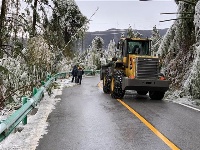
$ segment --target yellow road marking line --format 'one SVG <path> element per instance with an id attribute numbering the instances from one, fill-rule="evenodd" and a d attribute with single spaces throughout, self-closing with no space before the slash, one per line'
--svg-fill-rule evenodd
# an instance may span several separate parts
<path id="1" fill-rule="evenodd" d="M 152 125 L 144 118 L 134 110 L 128 105 L 126 103 L 119 99 L 116 99 L 131 112 L 141 121 L 155 134 L 165 143 L 173 150 L 180 150 L 179 148 L 168 139 L 161 133 Z"/>
<path id="2" fill-rule="evenodd" d="M 152 125 L 144 118 L 138 113 L 134 110 L 128 105 L 126 103 L 119 99 L 117 99 L 119 102 L 131 112 L 143 123 L 156 135 L 165 143 L 173 150 L 180 150 L 180 148 L 179 148 L 174 144 L 160 132 Z M 98 84 L 98 85 L 101 89 L 102 88 L 101 83 L 100 81 Z"/>

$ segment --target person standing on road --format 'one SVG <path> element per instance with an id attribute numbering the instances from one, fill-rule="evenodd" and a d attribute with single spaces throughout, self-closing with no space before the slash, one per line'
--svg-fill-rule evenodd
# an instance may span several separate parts
<path id="1" fill-rule="evenodd" d="M 82 78 L 82 76 L 84 73 L 83 69 L 80 67 L 79 66 L 77 75 L 78 77 L 78 83 L 81 84 Z"/>
<path id="2" fill-rule="evenodd" d="M 76 65 L 73 67 L 72 74 L 72 81 L 71 81 L 72 83 L 75 79 L 75 84 L 77 80 L 77 77 L 78 69 Z"/>

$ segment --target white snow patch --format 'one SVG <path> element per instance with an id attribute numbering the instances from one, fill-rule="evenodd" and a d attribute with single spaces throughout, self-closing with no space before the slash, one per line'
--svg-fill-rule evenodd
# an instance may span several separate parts
<path id="1" fill-rule="evenodd" d="M 190 96 L 186 96 L 180 97 L 180 96 L 183 91 L 179 90 L 175 91 L 173 93 L 171 92 L 166 92 L 166 96 L 165 96 L 164 100 L 167 101 L 175 103 L 177 103 L 186 107 L 188 107 L 195 110 L 200 111 L 200 100 L 198 99 L 194 99 Z"/>

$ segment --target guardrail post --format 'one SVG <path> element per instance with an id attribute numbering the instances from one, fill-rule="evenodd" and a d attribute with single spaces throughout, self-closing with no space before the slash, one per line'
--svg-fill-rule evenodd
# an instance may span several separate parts
<path id="1" fill-rule="evenodd" d="M 42 83 L 40 84 L 45 85 L 45 82 L 43 81 L 40 82 Z"/>
<path id="2" fill-rule="evenodd" d="M 46 78 L 46 82 L 47 81 L 51 78 L 51 75 L 49 73 Z"/>
<path id="3" fill-rule="evenodd" d="M 27 97 L 22 97 L 22 101 L 23 105 L 27 103 Z M 22 121 L 23 125 L 26 125 L 27 123 L 27 117 L 26 115 Z"/>
<path id="4" fill-rule="evenodd" d="M 64 73 L 64 77 L 66 80 L 67 74 L 67 73 Z"/>
<path id="5" fill-rule="evenodd" d="M 37 88 L 35 86 L 33 89 L 33 97 L 37 92 Z"/>

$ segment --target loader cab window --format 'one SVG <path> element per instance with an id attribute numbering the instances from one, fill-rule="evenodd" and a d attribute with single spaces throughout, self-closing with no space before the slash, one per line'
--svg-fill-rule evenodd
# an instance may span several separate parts
<path id="1" fill-rule="evenodd" d="M 127 51 L 128 49 L 128 54 L 144 55 L 150 55 L 149 45 L 149 41 L 129 41 L 128 44 Z"/>

